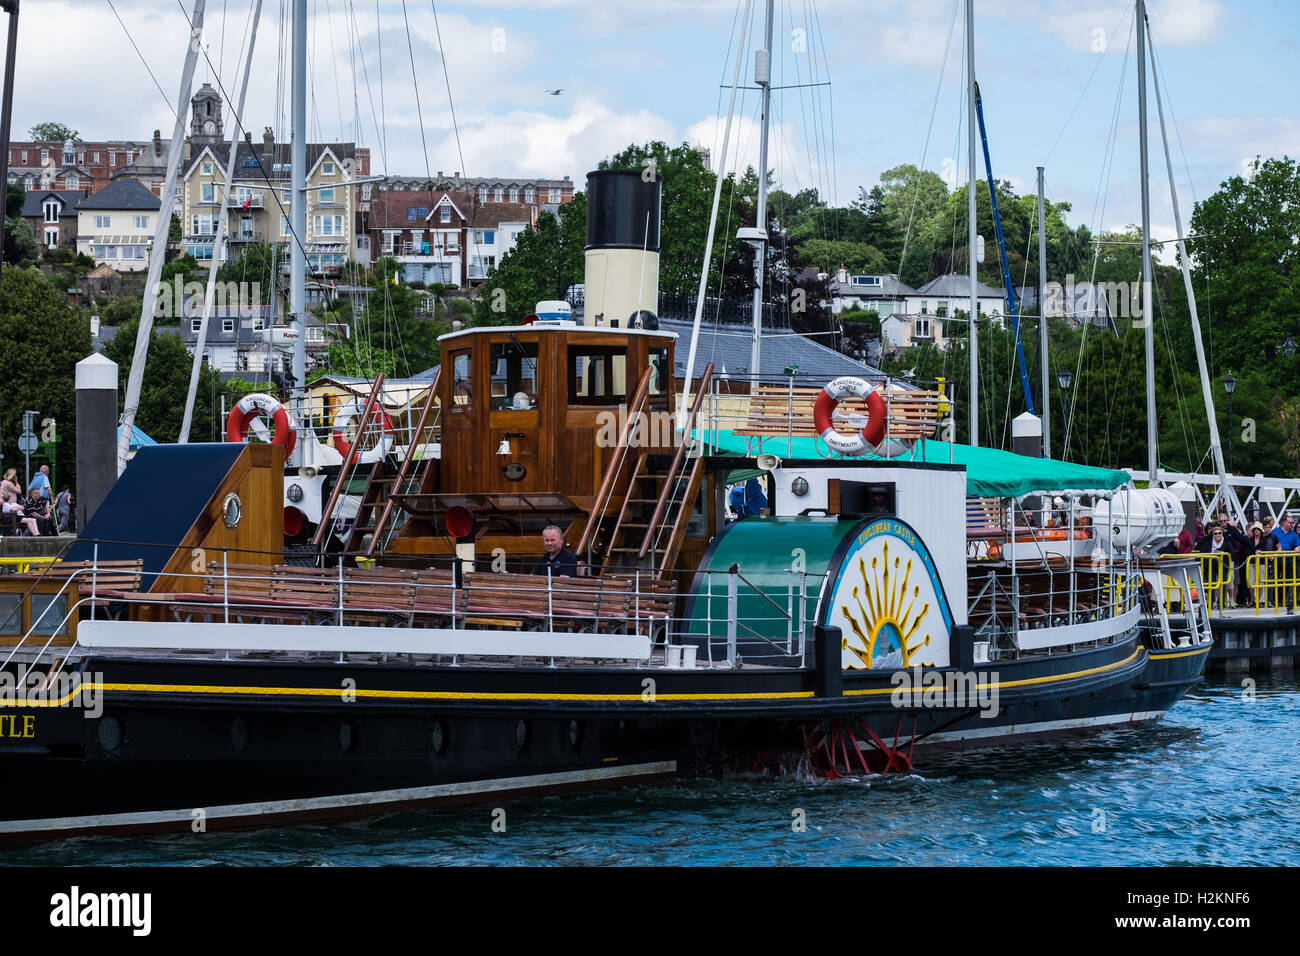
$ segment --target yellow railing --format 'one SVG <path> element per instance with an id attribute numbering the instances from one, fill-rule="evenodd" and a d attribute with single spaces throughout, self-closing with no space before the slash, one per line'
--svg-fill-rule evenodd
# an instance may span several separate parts
<path id="1" fill-rule="evenodd" d="M 33 565 L 48 565 L 58 559 L 52 556 L 26 556 L 24 557 L 0 557 L 0 567 L 14 567 L 14 573 L 21 574 L 27 573 Z"/>
<path id="2" fill-rule="evenodd" d="M 1165 558 L 1195 558 L 1200 562 L 1201 576 L 1206 592 L 1206 606 L 1210 608 L 1222 608 L 1229 605 L 1229 588 L 1234 570 L 1230 554 L 1223 552 L 1203 553 L 1197 551 L 1185 554 L 1164 555 Z M 1180 581 L 1170 575 L 1164 575 L 1164 598 L 1166 607 L 1170 607 L 1176 593 L 1179 607 L 1185 607 L 1190 603 L 1189 596 L 1183 593 L 1183 587 Z"/>
<path id="3" fill-rule="evenodd" d="M 1250 556 L 1246 562 L 1246 579 L 1251 591 L 1257 616 L 1261 611 L 1280 612 L 1284 609 L 1296 606 L 1300 590 L 1300 555 L 1293 552 L 1267 552 Z"/>

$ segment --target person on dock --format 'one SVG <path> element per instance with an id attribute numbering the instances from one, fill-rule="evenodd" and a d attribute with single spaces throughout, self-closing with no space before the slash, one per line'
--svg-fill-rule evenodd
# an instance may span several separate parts
<path id="1" fill-rule="evenodd" d="M 1273 536 L 1278 540 L 1278 550 L 1285 553 L 1300 551 L 1300 536 L 1294 529 L 1296 519 L 1288 513 L 1284 513 L 1279 520 L 1277 527 L 1273 529 Z M 1295 608 L 1295 559 L 1290 557 L 1277 562 L 1287 610 L 1289 613 Z"/>
<path id="2" fill-rule="evenodd" d="M 545 551 L 534 566 L 531 573 L 537 575 L 545 575 L 549 572 L 553 576 L 567 576 L 576 577 L 578 572 L 576 555 L 564 546 L 562 532 L 556 525 L 549 525 L 543 531 L 543 543 Z"/>
<path id="3" fill-rule="evenodd" d="M 29 495 L 36 491 L 45 501 L 49 502 L 52 496 L 49 474 L 50 470 L 48 465 L 41 465 L 36 473 L 32 478 L 28 490 Z"/>

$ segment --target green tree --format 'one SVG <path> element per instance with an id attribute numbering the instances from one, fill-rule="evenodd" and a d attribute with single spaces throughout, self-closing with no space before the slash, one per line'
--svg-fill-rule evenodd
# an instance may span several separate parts
<path id="1" fill-rule="evenodd" d="M 0 434 L 4 438 L 0 451 L 9 466 L 19 459 L 17 445 L 23 411 L 31 408 L 56 419 L 58 440 L 55 466 L 60 482 L 74 478 L 75 460 L 75 364 L 90 354 L 91 344 L 88 321 L 68 306 L 64 295 L 50 285 L 36 269 L 5 268 L 0 283 L 0 370 L 6 400 L 0 404 Z"/>
<path id="2" fill-rule="evenodd" d="M 4 240 L 4 259 L 7 264 L 16 265 L 30 265 L 40 258 L 40 250 L 28 221 L 20 218 L 7 222 Z"/>
<path id="3" fill-rule="evenodd" d="M 1195 207 L 1189 226 L 1194 283 L 1212 371 L 1234 367 L 1240 372 L 1270 367 L 1286 337 L 1300 335 L 1300 205 L 1300 169 L 1294 160 L 1285 157 L 1255 162 L 1250 178 L 1234 176 L 1222 183 L 1218 191 Z M 1296 393 L 1292 382 L 1277 382 L 1290 396 Z"/>
<path id="4" fill-rule="evenodd" d="M 570 286 L 583 281 L 586 210 L 586 195 L 579 191 L 572 201 L 560 207 L 559 217 L 543 212 L 533 228 L 520 233 L 513 248 L 501 258 L 480 290 L 480 297 L 474 308 L 474 322 L 479 325 L 516 324 L 525 316 L 533 312 L 538 302 L 564 298 Z"/>
<path id="5" fill-rule="evenodd" d="M 244 245 L 240 255 L 225 262 L 218 268 L 217 277 L 218 281 L 240 283 L 252 300 L 253 284 L 257 284 L 257 297 L 259 304 L 269 304 L 271 295 L 275 287 L 275 272 L 284 262 L 283 253 L 278 249 L 263 243 L 249 243 Z"/>
<path id="6" fill-rule="evenodd" d="M 397 369 L 397 358 L 389 351 L 374 347 L 370 344 L 345 337 L 332 335 L 327 350 L 327 356 L 322 368 L 317 370 L 317 374 L 326 375 L 372 378 L 381 373 L 390 378 Z"/>
<path id="7" fill-rule="evenodd" d="M 55 141 L 61 143 L 71 140 L 75 142 L 80 142 L 81 138 L 79 133 L 64 124 L 50 121 L 37 124 L 29 129 L 29 136 L 31 140 L 43 142 L 48 141 Z"/>
<path id="8" fill-rule="evenodd" d="M 875 247 L 866 243 L 817 239 L 808 239 L 799 245 L 794 255 L 795 264 L 816 267 L 821 271 L 832 273 L 841 267 L 858 274 L 879 274 L 887 271 L 888 265 L 882 252 Z"/>
<path id="9" fill-rule="evenodd" d="M 179 215 L 173 213 L 171 217 L 171 221 L 169 225 L 169 231 L 168 242 L 180 242 L 183 237 L 183 231 Z"/>
<path id="10" fill-rule="evenodd" d="M 26 193 L 25 189 L 17 182 L 12 182 L 7 185 L 6 196 L 5 213 L 6 219 L 16 219 L 21 215 Z"/>
<path id="11" fill-rule="evenodd" d="M 151 332 L 139 405 L 134 424 L 159 443 L 172 443 L 177 440 L 182 422 L 192 367 L 192 357 L 178 334 L 155 329 Z M 216 372 L 205 361 L 201 366 L 194 410 L 191 440 L 221 433 L 213 398 L 219 391 Z M 123 323 L 104 347 L 103 354 L 117 363 L 119 368 L 119 411 L 125 401 L 126 385 L 134 354 L 139 322 L 138 311 L 136 317 Z"/>

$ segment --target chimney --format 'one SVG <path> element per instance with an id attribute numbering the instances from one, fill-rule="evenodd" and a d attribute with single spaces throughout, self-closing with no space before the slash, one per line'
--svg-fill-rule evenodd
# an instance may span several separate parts
<path id="1" fill-rule="evenodd" d="M 154 152 L 155 156 L 162 157 L 162 145 L 160 131 L 159 129 L 155 129 L 153 134 L 154 148 Z"/>
<path id="2" fill-rule="evenodd" d="M 274 161 L 274 135 L 271 127 L 265 127 L 263 136 L 264 154 L 266 164 L 270 168 Z"/>
<path id="3" fill-rule="evenodd" d="M 443 176 L 443 171 L 438 171 L 437 174 L 438 179 L 441 180 Z"/>
<path id="4" fill-rule="evenodd" d="M 245 131 L 245 142 L 250 145 L 252 141 L 251 138 L 251 131 Z"/>
<path id="5" fill-rule="evenodd" d="M 183 156 L 188 161 L 191 157 L 191 138 L 187 135 L 184 142 Z"/>

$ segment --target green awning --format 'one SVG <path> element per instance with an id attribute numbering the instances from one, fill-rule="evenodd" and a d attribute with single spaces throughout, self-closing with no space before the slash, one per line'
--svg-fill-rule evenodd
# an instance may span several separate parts
<path id="1" fill-rule="evenodd" d="M 1115 490 L 1129 483 L 1130 477 L 1126 471 L 1087 466 L 1055 460 L 1023 456 L 998 449 L 922 440 L 899 460 L 961 464 L 967 469 L 967 495 L 986 497 L 1015 497 L 1035 492 L 1068 490 L 1087 491 Z M 698 430 L 693 434 L 702 439 L 716 434 L 717 454 L 751 458 L 765 451 L 781 458 L 836 460 L 845 462 L 882 460 L 869 454 L 858 458 L 839 458 L 818 437 L 762 437 L 740 436 L 724 429 L 706 435 Z"/>

